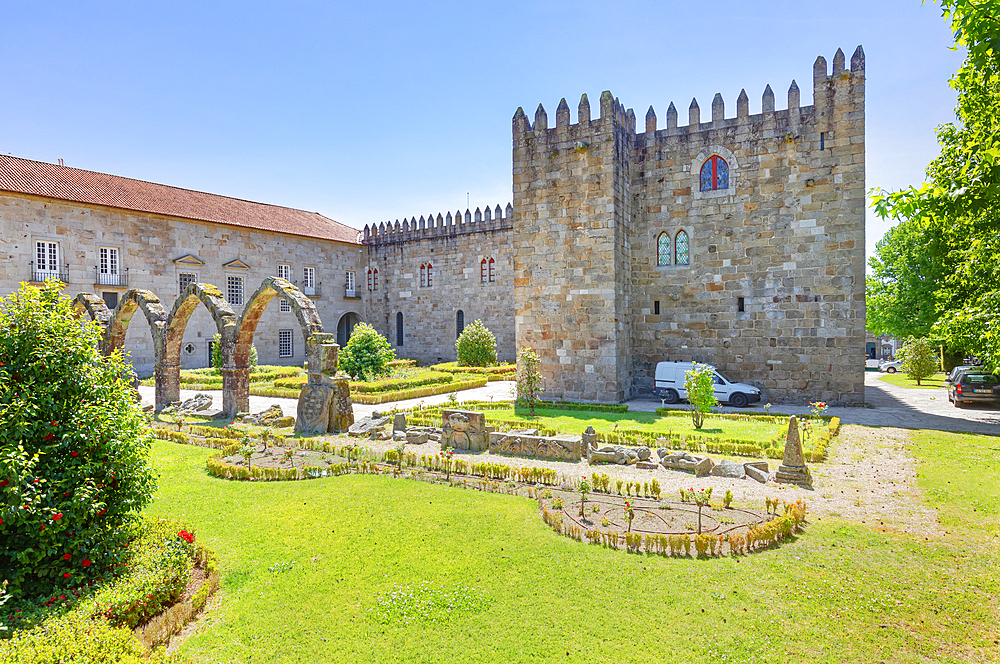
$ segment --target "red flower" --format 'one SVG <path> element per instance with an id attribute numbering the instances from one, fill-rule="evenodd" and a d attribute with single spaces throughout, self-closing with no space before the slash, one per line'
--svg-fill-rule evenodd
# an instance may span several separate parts
<path id="1" fill-rule="evenodd" d="M 106 507 L 105 509 L 101 509 L 97 514 L 98 516 L 103 515 L 106 511 Z"/>
<path id="2" fill-rule="evenodd" d="M 53 438 L 53 434 L 49 433 L 42 438 L 47 441 L 51 440 Z"/>
<path id="3" fill-rule="evenodd" d="M 79 452 L 75 451 L 73 451 L 70 453 L 72 457 L 75 457 L 79 455 Z"/>
<path id="4" fill-rule="evenodd" d="M 6 480 L 2 480 L 1 482 L 0 480 L 0 487 L 3 487 L 8 485 L 10 483 Z"/>
<path id="5" fill-rule="evenodd" d="M 4 524 L 3 523 L 3 521 L 1 518 L 0 520 L 0 525 Z"/>
<path id="6" fill-rule="evenodd" d="M 185 540 L 189 543 L 193 543 L 194 539 L 193 535 L 184 530 L 178 532 L 178 537 Z"/>
<path id="7" fill-rule="evenodd" d="M 52 517 L 52 521 L 57 521 L 64 517 L 62 513 L 55 513 Z"/>
<path id="8" fill-rule="evenodd" d="M 64 561 L 65 560 L 67 560 L 71 559 L 72 555 L 73 554 L 67 553 L 63 556 Z"/>
<path id="9" fill-rule="evenodd" d="M 50 421 L 50 426 L 56 426 L 57 424 L 57 422 L 55 421 Z"/>
<path id="10" fill-rule="evenodd" d="M 68 573 L 64 573 L 63 576 L 65 578 L 70 578 L 71 574 L 67 572 Z"/>
<path id="11" fill-rule="evenodd" d="M 92 564 L 91 560 L 87 559 L 83 559 L 82 564 L 84 567 L 88 567 Z"/>

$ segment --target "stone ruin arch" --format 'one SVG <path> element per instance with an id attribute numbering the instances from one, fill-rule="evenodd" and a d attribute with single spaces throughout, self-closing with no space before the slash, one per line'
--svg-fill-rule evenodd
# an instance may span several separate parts
<path id="1" fill-rule="evenodd" d="M 100 350 L 102 354 L 105 354 L 105 335 L 112 317 L 112 312 L 107 306 L 103 299 L 91 293 L 79 293 L 73 301 L 73 309 L 76 316 L 80 318 L 87 316 L 98 325 L 101 331 Z"/>
<path id="2" fill-rule="evenodd" d="M 315 333 L 324 333 L 324 327 L 313 302 L 287 280 L 272 276 L 264 279 L 259 288 L 254 292 L 239 319 L 233 352 L 234 364 L 234 406 L 237 412 L 249 412 L 249 380 L 250 364 L 249 359 L 255 333 L 259 320 L 269 303 L 277 296 L 283 297 L 289 304 L 299 323 L 306 345 Z"/>
<path id="3" fill-rule="evenodd" d="M 110 312 L 102 299 L 90 293 L 79 293 L 75 299 L 74 309 L 81 318 L 85 312 L 104 329 L 100 350 L 106 355 L 123 346 L 129 324 L 136 310 L 141 310 L 149 323 L 154 345 L 156 397 L 155 410 L 160 411 L 180 398 L 180 354 L 185 328 L 200 302 L 208 309 L 220 334 L 220 350 L 223 362 L 223 414 L 230 416 L 249 411 L 249 356 L 258 322 L 270 301 L 279 295 L 289 302 L 299 322 L 305 341 L 309 366 L 308 381 L 300 396 L 296 430 L 310 433 L 345 431 L 354 421 L 347 375 L 337 376 L 338 350 L 333 334 L 327 334 L 313 302 L 289 282 L 277 277 L 267 277 L 251 297 L 242 315 L 238 318 L 218 287 L 205 283 L 190 284 L 178 297 L 169 314 L 165 312 L 158 297 L 148 290 L 132 289 L 126 292 L 115 310 Z"/>
<path id="4" fill-rule="evenodd" d="M 236 339 L 237 317 L 231 306 L 217 287 L 206 283 L 192 283 L 178 296 L 167 319 L 164 334 L 164 344 L 163 361 L 158 364 L 156 372 L 156 410 L 160 411 L 172 402 L 180 400 L 180 354 L 185 330 L 190 318 L 201 303 L 208 309 L 220 335 L 220 351 L 222 356 L 223 390 L 223 413 L 230 417 L 238 413 L 233 396 L 234 364 L 233 353 Z"/>

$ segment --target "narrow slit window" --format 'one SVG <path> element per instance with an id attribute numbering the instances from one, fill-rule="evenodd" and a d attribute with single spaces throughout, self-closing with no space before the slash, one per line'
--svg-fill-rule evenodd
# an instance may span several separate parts
<path id="1" fill-rule="evenodd" d="M 464 314 L 463 310 L 458 310 L 456 314 L 456 338 L 460 337 L 464 329 Z"/>
<path id="2" fill-rule="evenodd" d="M 404 345 L 403 312 L 397 312 L 396 319 L 396 344 L 399 348 Z"/>
<path id="3" fill-rule="evenodd" d="M 737 302 L 737 311 L 740 312 L 745 312 L 745 301 L 744 297 L 738 297 Z"/>
<path id="4" fill-rule="evenodd" d="M 493 258 L 490 258 L 488 263 L 489 271 L 489 282 L 495 282 L 495 262 Z"/>
<path id="5" fill-rule="evenodd" d="M 420 287 L 424 289 L 427 285 L 427 270 L 425 264 L 421 264 L 420 269 Z"/>
<path id="6" fill-rule="evenodd" d="M 481 283 L 487 283 L 487 261 L 484 257 L 481 261 Z"/>
<path id="7" fill-rule="evenodd" d="M 660 312 L 660 301 L 658 301 L 660 300 L 654 301 L 654 314 L 659 316 Z"/>
<path id="8" fill-rule="evenodd" d="M 427 263 L 427 286 L 428 288 L 432 287 L 433 283 L 433 268 L 431 263 Z"/>

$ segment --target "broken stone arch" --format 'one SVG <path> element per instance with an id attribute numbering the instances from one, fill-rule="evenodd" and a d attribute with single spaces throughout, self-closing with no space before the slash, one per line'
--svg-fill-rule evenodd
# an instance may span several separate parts
<path id="1" fill-rule="evenodd" d="M 327 341 L 322 322 L 313 302 L 288 281 L 277 277 L 267 277 L 251 297 L 242 315 L 238 317 L 217 286 L 204 283 L 191 283 L 176 300 L 169 314 L 165 312 L 158 297 L 150 291 L 138 289 L 127 290 L 115 311 L 110 312 L 102 299 L 90 293 L 79 293 L 73 303 L 78 315 L 86 314 L 104 329 L 100 351 L 106 355 L 123 346 L 128 327 L 136 310 L 142 311 L 150 326 L 154 347 L 156 395 L 155 407 L 158 412 L 180 398 L 180 355 L 186 326 L 199 304 L 203 304 L 211 314 L 219 333 L 223 368 L 223 412 L 228 416 L 249 411 L 249 358 L 258 321 L 273 297 L 280 296 L 287 301 L 298 319 L 305 342 L 322 339 L 324 345 Z"/>
<path id="2" fill-rule="evenodd" d="M 250 354 L 256 329 L 262 314 L 273 298 L 280 296 L 289 304 L 299 323 L 305 343 L 315 334 L 324 332 L 323 324 L 313 302 L 286 279 L 271 276 L 265 279 L 250 298 L 239 320 L 233 349 L 232 396 L 234 403 L 234 412 L 249 412 L 249 390 Z M 226 383 L 226 372 L 224 368 L 224 391 Z"/>

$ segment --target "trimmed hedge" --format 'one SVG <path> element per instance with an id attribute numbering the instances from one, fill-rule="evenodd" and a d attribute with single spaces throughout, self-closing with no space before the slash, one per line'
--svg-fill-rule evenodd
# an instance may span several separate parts
<path id="1" fill-rule="evenodd" d="M 471 389 L 485 386 L 488 382 L 486 377 L 478 377 L 460 381 L 455 381 L 448 383 L 432 385 L 392 392 L 372 393 L 368 394 L 351 392 L 352 402 L 366 404 L 375 404 L 419 398 L 439 394 Z"/>
<path id="2" fill-rule="evenodd" d="M 454 381 L 454 377 L 451 373 L 429 370 L 418 370 L 414 375 L 400 378 L 385 378 L 377 380 L 359 382 L 351 381 L 350 386 L 352 395 L 359 393 L 371 393 L 394 392 L 421 387 L 427 385 L 450 383 Z"/>
<path id="3" fill-rule="evenodd" d="M 516 373 L 516 364 L 504 364 L 488 367 L 460 366 L 457 361 L 438 364 L 430 366 L 432 370 L 458 374 L 469 374 L 486 375 L 489 381 L 514 380 Z"/>

